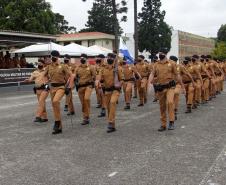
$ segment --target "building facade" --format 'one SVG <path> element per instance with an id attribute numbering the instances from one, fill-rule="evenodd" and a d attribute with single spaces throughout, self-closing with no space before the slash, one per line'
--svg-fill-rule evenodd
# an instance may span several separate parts
<path id="1" fill-rule="evenodd" d="M 212 39 L 189 33 L 181 31 L 175 30 L 174 30 L 172 35 L 171 44 L 171 49 L 169 53 L 169 55 L 174 55 L 180 58 L 182 58 L 186 56 L 191 56 L 195 54 L 200 55 L 206 55 L 211 54 L 213 50 L 215 47 L 215 41 Z"/>
<path id="2" fill-rule="evenodd" d="M 89 47 L 95 45 L 97 45 L 108 49 L 113 50 L 114 46 L 114 42 L 115 38 L 114 35 L 98 32 L 84 32 L 84 33 L 66 34 L 61 35 L 57 38 L 57 42 L 62 45 L 67 45 L 71 43 L 75 43 L 84 46 Z"/>

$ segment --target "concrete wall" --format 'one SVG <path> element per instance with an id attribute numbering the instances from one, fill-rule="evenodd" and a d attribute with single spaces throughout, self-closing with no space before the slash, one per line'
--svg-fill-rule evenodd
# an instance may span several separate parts
<path id="1" fill-rule="evenodd" d="M 175 55 L 173 56 L 179 57 L 179 35 L 177 30 L 173 30 L 171 40 L 171 48 L 169 54 L 168 52 L 168 56 Z"/>

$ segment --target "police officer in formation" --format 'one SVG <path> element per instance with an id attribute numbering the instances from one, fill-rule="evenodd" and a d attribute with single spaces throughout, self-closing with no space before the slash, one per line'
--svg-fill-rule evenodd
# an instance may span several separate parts
<path id="1" fill-rule="evenodd" d="M 181 93 L 185 95 L 185 104 L 187 109 L 185 113 L 191 113 L 193 109 L 197 109 L 200 104 L 205 104 L 222 92 L 226 71 L 226 63 L 214 59 L 209 55 L 205 56 L 194 55 L 190 57 L 185 57 L 180 63 L 176 56 L 167 57 L 168 50 L 165 47 L 159 50 L 158 56 L 152 57 L 152 63 L 148 63 L 145 59 L 143 55 L 139 55 L 136 64 L 127 64 L 126 59 L 120 59 L 117 53 L 109 53 L 106 58 L 103 54 L 96 57 L 96 65 L 91 65 L 87 62 L 88 56 L 83 53 L 80 58 L 80 65 L 77 67 L 71 63 L 69 54 L 64 56 L 64 65 L 60 61 L 60 53 L 57 51 L 51 51 L 52 62 L 44 68 L 44 63 L 38 62 L 38 69 L 32 73 L 31 77 L 27 81 L 35 81 L 35 89 L 38 100 L 38 109 L 37 107 L 35 122 L 48 122 L 45 105 L 45 101 L 50 91 L 55 121 L 52 134 L 57 134 L 62 133 L 62 125 L 60 103 L 62 98 L 66 93 L 66 109 L 69 115 L 74 115 L 73 94 L 73 89 L 75 85 L 81 103 L 83 118 L 82 125 L 90 124 L 90 100 L 93 90 L 95 90 L 97 99 L 97 108 L 102 108 L 99 117 L 105 117 L 107 114 L 107 133 L 111 133 L 116 131 L 116 108 L 121 92 L 124 92 L 125 110 L 129 110 L 131 105 L 132 98 L 132 94 L 139 94 L 139 102 L 138 106 L 144 106 L 148 99 L 148 89 L 152 83 L 155 91 L 155 98 L 154 102 L 159 101 L 161 126 L 158 131 L 162 132 L 166 130 L 174 130 L 175 126 Z"/>

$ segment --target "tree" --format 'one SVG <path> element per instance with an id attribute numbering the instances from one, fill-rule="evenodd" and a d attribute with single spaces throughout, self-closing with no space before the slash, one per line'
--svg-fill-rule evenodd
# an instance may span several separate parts
<path id="1" fill-rule="evenodd" d="M 157 53 L 160 48 L 163 47 L 167 47 L 169 50 L 171 47 L 171 37 L 172 33 L 171 29 L 168 24 L 164 22 L 165 12 L 160 10 L 161 5 L 161 1 L 159 0 L 144 0 L 144 6 L 142 9 L 141 13 L 138 14 L 139 22 L 139 50 L 142 51 L 146 50 L 152 53 Z"/>
<path id="2" fill-rule="evenodd" d="M 68 22 L 63 18 L 65 17 L 57 13 L 52 12 L 50 3 L 48 3 L 44 0 L 0 0 L 0 29 L 12 30 L 21 31 L 35 32 L 53 34 L 62 33 L 66 33 L 69 31 L 74 30 L 76 28 L 68 26 Z"/>
<path id="3" fill-rule="evenodd" d="M 218 35 L 217 33 L 218 37 L 218 41 L 222 41 L 226 42 L 226 24 L 223 25 L 222 24 L 219 30 L 218 31 Z"/>
<path id="4" fill-rule="evenodd" d="M 214 57 L 220 60 L 225 60 L 226 58 L 226 42 L 218 42 L 216 45 L 216 47 L 213 52 L 213 57 Z"/>
<path id="5" fill-rule="evenodd" d="M 118 13 L 119 14 L 123 14 L 123 15 L 120 21 L 126 22 L 127 20 L 127 16 L 125 15 L 124 14 L 127 13 L 128 8 L 126 6 L 127 4 L 125 0 L 121 0 L 121 4 L 117 4 L 115 0 L 96 0 L 93 3 L 93 5 L 92 9 L 87 13 L 89 14 L 88 19 L 86 26 L 87 28 L 81 30 L 81 32 L 88 31 L 98 31 L 115 35 L 115 46 L 118 50 L 118 37 L 121 33 L 122 35 L 122 30 L 119 24 L 119 20 L 117 18 Z M 82 0 L 85 1 L 87 0 Z"/>

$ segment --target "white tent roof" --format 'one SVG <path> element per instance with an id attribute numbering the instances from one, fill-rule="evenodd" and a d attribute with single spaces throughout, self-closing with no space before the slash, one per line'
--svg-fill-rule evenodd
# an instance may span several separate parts
<path id="1" fill-rule="evenodd" d="M 89 48 L 96 50 L 98 52 L 100 53 L 98 54 L 102 54 L 107 55 L 108 53 L 112 53 L 112 50 L 96 45 L 91 46 Z"/>
<path id="2" fill-rule="evenodd" d="M 58 50 L 60 53 L 64 52 L 64 46 L 62 46 L 51 42 L 47 44 L 41 44 L 39 43 L 32 45 L 26 47 L 15 51 L 12 53 L 25 54 L 27 56 L 43 56 L 50 55 L 50 54 L 52 50 Z"/>
<path id="3" fill-rule="evenodd" d="M 79 55 L 83 54 L 87 54 L 89 56 L 95 56 L 101 53 L 99 53 L 99 52 L 94 49 L 83 46 L 73 43 L 70 44 L 66 46 L 64 46 L 64 50 L 66 53 L 64 54 L 68 54 L 71 55 L 69 54 L 73 55 L 71 53 L 77 52 L 81 54 Z"/>

